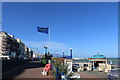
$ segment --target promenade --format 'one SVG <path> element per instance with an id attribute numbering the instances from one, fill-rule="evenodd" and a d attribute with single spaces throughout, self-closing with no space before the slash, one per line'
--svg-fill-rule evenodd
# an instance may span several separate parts
<path id="1" fill-rule="evenodd" d="M 81 79 L 86 80 L 84 79 L 91 80 L 109 80 L 106 78 L 108 78 L 107 74 L 103 72 L 93 71 L 80 71 L 82 72 L 78 72 L 76 73 L 80 74 Z"/>
<path id="2" fill-rule="evenodd" d="M 22 64 L 24 65 L 18 67 L 6 72 L 3 74 L 3 78 L 13 80 L 38 80 L 45 79 L 54 80 L 55 79 L 52 75 L 48 76 L 43 76 L 41 73 L 44 67 L 40 62 L 41 61 L 33 61 L 32 63 L 32 61 L 26 64 Z"/>
<path id="3" fill-rule="evenodd" d="M 20 66 L 19 66 L 4 73 L 3 74 L 3 80 L 4 80 L 4 78 L 8 80 L 56 80 L 54 76 L 50 75 L 51 76 L 43 76 L 41 73 L 44 67 L 40 62 L 41 61 L 32 61 L 30 62 L 29 62 Z M 80 74 L 81 80 L 107 80 L 107 74 L 103 73 L 104 72 L 90 71 L 80 71 L 82 72 L 78 72 L 76 73 Z"/>

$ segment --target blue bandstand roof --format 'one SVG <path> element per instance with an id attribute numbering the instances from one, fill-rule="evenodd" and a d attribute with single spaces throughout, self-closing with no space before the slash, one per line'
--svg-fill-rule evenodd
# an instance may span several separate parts
<path id="1" fill-rule="evenodd" d="M 96 55 L 95 55 L 92 57 L 89 58 L 107 58 L 105 56 L 98 54 Z"/>

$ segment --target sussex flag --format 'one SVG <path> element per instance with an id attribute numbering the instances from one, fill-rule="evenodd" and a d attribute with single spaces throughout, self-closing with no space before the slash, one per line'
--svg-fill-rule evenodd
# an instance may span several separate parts
<path id="1" fill-rule="evenodd" d="M 48 34 L 48 30 L 49 28 L 37 27 L 38 32 L 40 32 Z"/>

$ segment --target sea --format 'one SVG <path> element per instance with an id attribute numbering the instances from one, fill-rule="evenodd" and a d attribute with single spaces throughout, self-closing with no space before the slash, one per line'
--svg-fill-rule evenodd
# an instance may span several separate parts
<path id="1" fill-rule="evenodd" d="M 115 65 L 120 66 L 120 58 L 108 58 L 108 61 L 112 61 L 112 65 Z"/>

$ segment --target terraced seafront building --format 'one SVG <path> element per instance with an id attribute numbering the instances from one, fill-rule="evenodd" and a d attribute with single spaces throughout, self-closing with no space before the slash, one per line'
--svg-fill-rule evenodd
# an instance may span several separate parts
<path id="1" fill-rule="evenodd" d="M 12 35 L 8 34 L 7 32 L 1 31 L 0 32 L 0 59 L 9 59 L 7 58 L 12 59 L 28 59 L 32 58 L 33 52 L 31 49 L 26 47 L 25 44 L 26 43 L 24 43 L 19 39 L 17 37 L 17 39 Z"/>
<path id="2" fill-rule="evenodd" d="M 1 45 L 0 43 L 0 55 L 4 56 L 8 56 L 12 58 L 15 58 L 16 57 L 17 59 L 18 55 L 19 51 L 18 52 L 19 45 L 17 41 L 14 37 L 14 36 L 2 31 L 0 33 L 0 39 L 1 37 L 0 41 Z"/>

